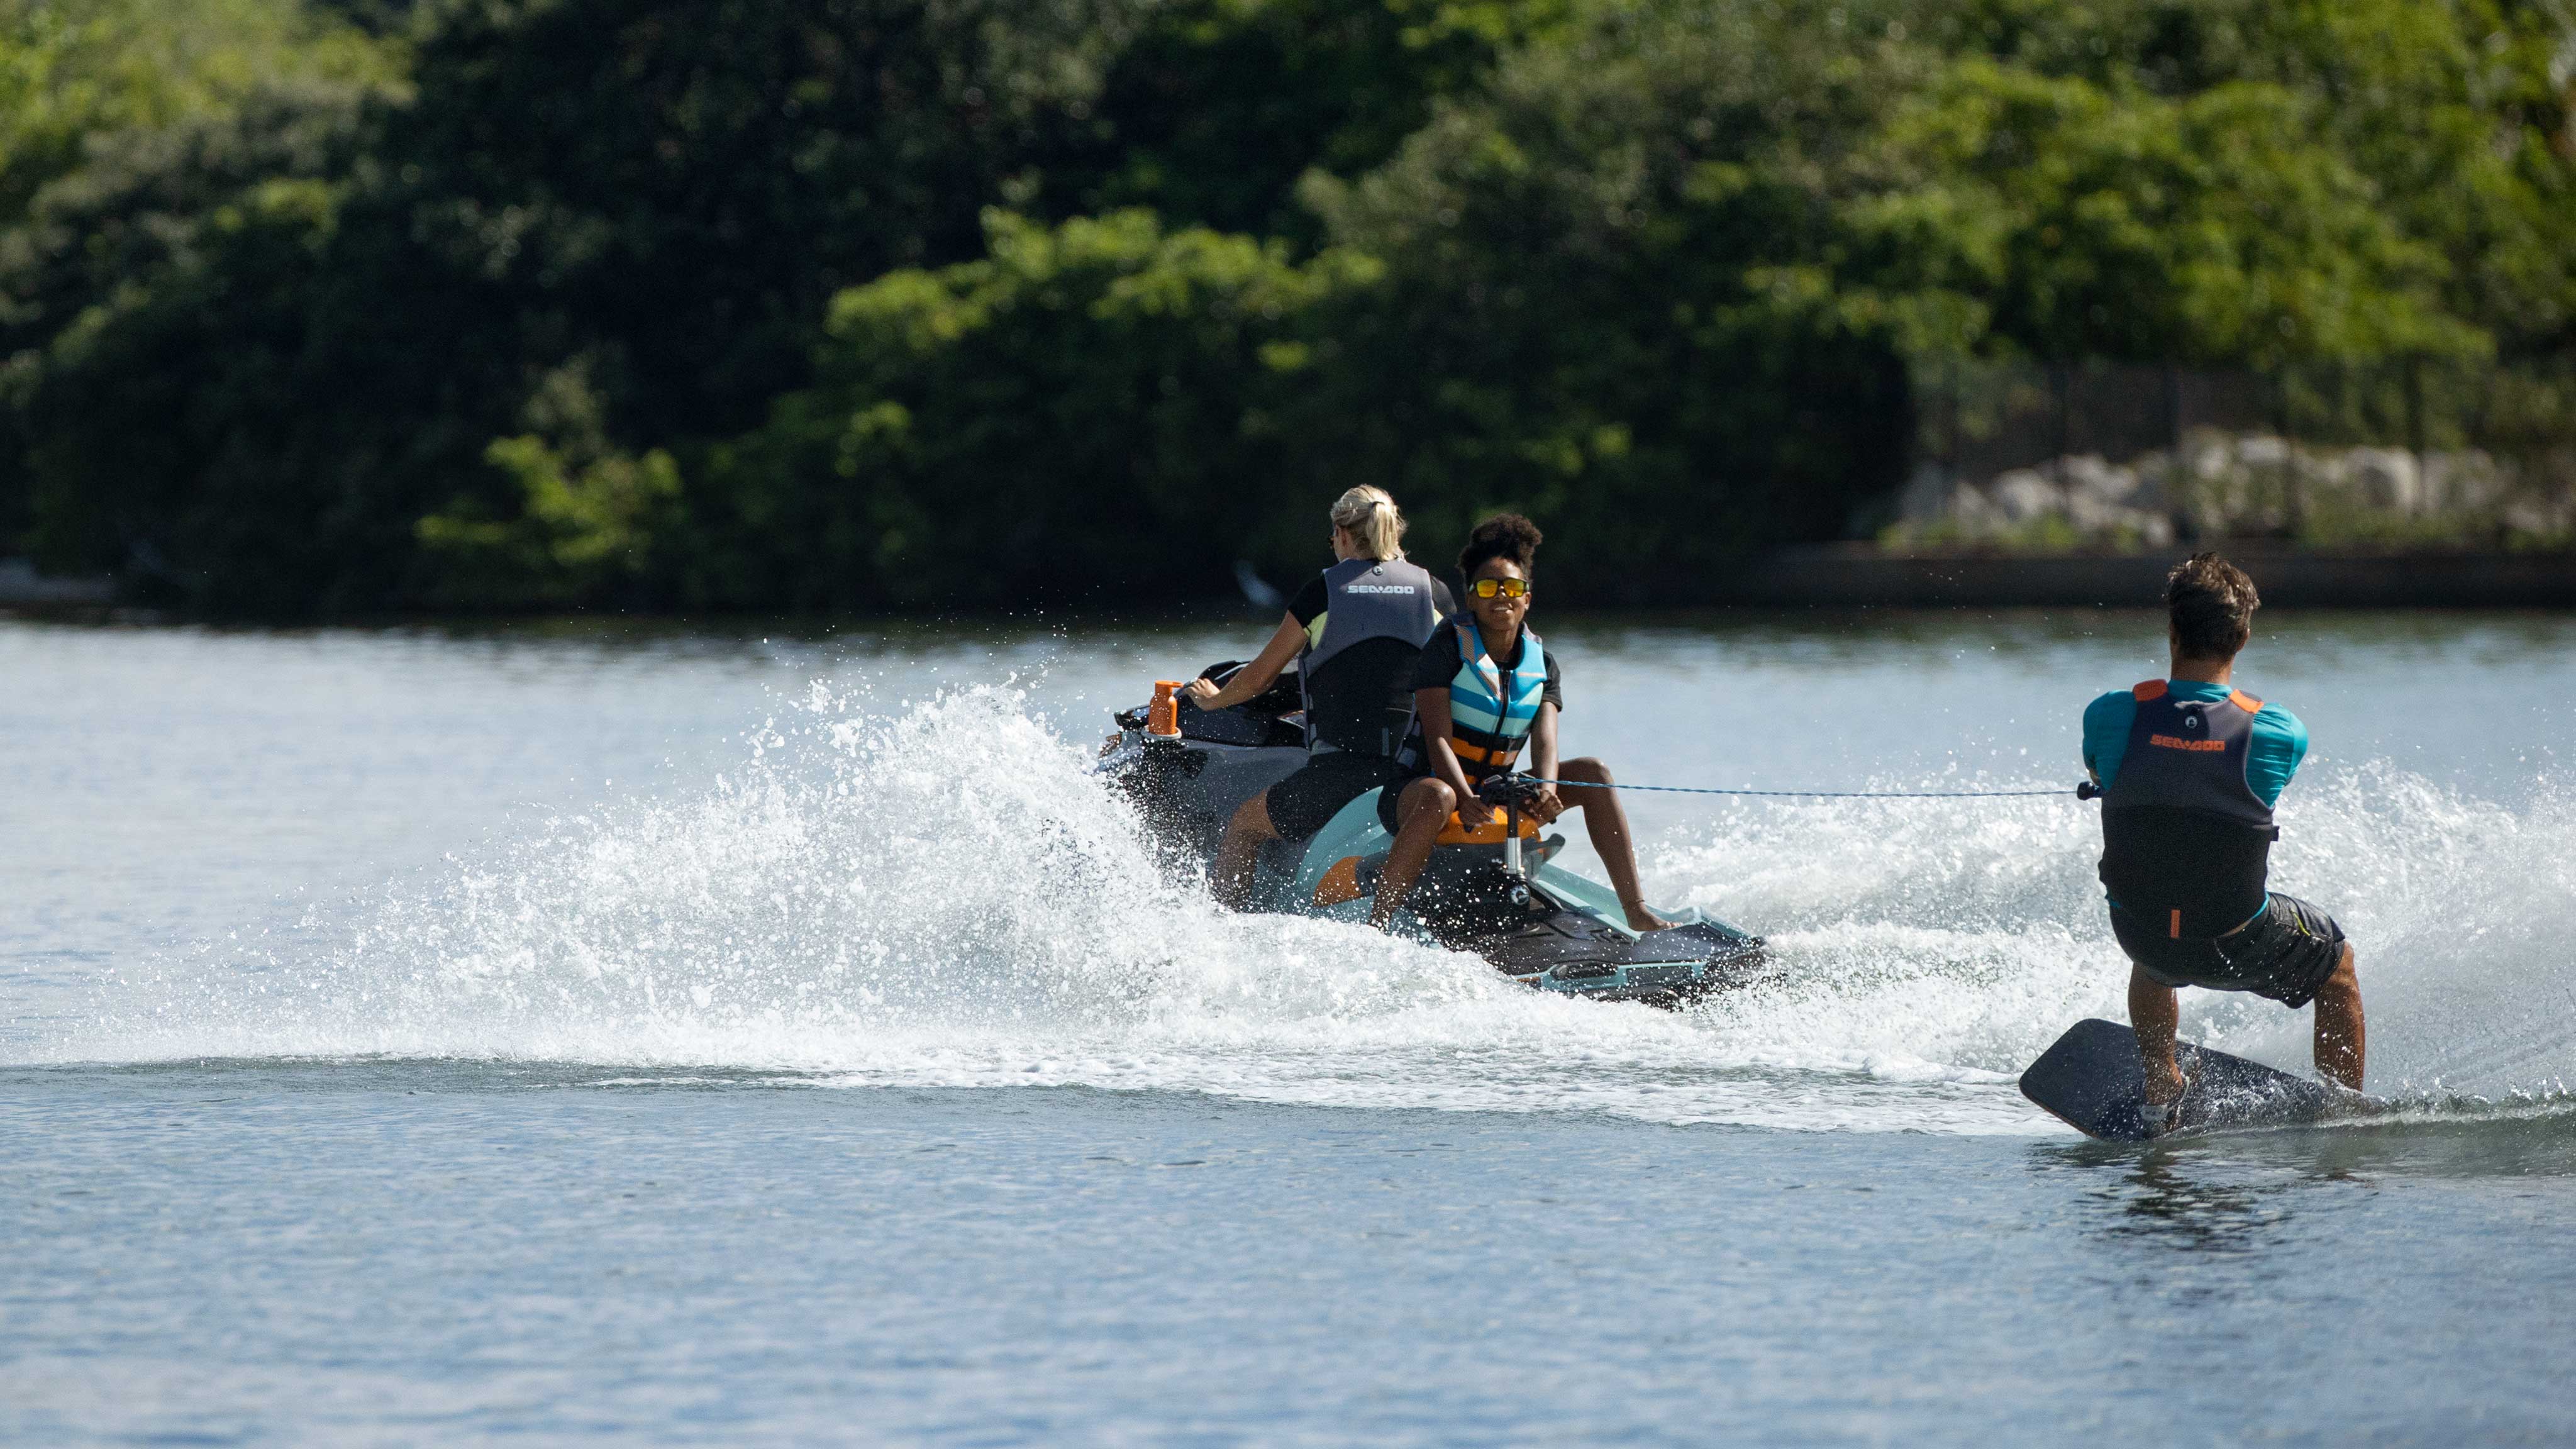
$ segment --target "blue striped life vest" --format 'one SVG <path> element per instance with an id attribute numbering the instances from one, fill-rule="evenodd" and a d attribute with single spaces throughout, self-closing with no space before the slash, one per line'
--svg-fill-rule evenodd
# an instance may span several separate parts
<path id="1" fill-rule="evenodd" d="M 1519 669 L 1503 670 L 1486 651 L 1478 628 L 1463 619 L 1453 624 L 1461 662 L 1449 685 L 1452 747 L 1471 783 L 1511 769 L 1534 725 L 1544 696 L 1546 681 L 1545 650 L 1536 632 L 1523 627 Z"/>

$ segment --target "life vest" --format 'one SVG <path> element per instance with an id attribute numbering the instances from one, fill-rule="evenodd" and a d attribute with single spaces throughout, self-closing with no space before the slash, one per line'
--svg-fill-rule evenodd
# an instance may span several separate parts
<path id="1" fill-rule="evenodd" d="M 2102 794 L 2105 849 L 2099 872 L 2115 905 L 2170 938 L 2207 941 L 2233 931 L 2264 909 L 2268 883 L 2268 852 L 2279 835 L 2273 813 L 2246 780 L 2252 728 L 2263 702 L 2239 690 L 2218 701 L 2177 700 L 2161 679 L 2135 685 L 2136 716 L 2118 769 Z"/>
<path id="2" fill-rule="evenodd" d="M 1447 686 L 1452 724 L 1449 742 L 1471 784 L 1512 768 L 1535 723 L 1544 695 L 1546 682 L 1545 651 L 1538 635 L 1524 625 L 1517 669 L 1503 669 L 1491 658 L 1475 625 L 1463 617 L 1452 623 L 1461 663 Z"/>
<path id="3" fill-rule="evenodd" d="M 1309 642 L 1299 669 L 1308 750 L 1314 754 L 1341 751 L 1385 757 L 1397 754 L 1412 721 L 1409 679 L 1423 644 L 1436 626 L 1435 581 L 1426 570 L 1402 560 L 1342 560 L 1323 572 L 1327 609 L 1309 624 Z"/>

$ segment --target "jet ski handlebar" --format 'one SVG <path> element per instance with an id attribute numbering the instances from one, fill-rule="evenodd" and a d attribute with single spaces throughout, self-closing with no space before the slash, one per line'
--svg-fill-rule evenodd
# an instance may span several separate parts
<path id="1" fill-rule="evenodd" d="M 1477 783 L 1477 797 L 1485 806 L 1505 811 L 1503 845 L 1505 870 L 1515 880 L 1510 893 L 1515 904 L 1526 904 L 1529 898 L 1521 845 L 1521 815 L 1531 807 L 1550 782 L 1508 771 L 1484 778 Z"/>
<path id="2" fill-rule="evenodd" d="M 1293 664 L 1261 695 L 1227 708 L 1208 713 L 1186 691 L 1186 681 L 1157 680 L 1154 702 L 1113 712 L 1112 719 L 1121 731 L 1168 743 L 1184 740 L 1235 746 L 1303 746 L 1304 740 L 1296 714 L 1302 705 L 1298 675 Z M 1223 688 L 1246 666 L 1230 659 L 1209 666 L 1197 677 Z"/>
<path id="3" fill-rule="evenodd" d="M 1488 807 L 1515 811 L 1526 810 L 1536 801 L 1549 783 L 1533 777 L 1509 772 L 1486 777 L 1476 785 L 1477 799 Z"/>

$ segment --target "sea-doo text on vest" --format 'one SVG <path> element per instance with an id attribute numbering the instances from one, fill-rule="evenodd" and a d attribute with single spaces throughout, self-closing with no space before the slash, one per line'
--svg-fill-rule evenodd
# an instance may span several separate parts
<path id="1" fill-rule="evenodd" d="M 1502 669 L 1486 650 L 1480 633 L 1472 623 L 1462 619 L 1453 624 L 1461 662 L 1449 685 L 1452 748 L 1470 784 L 1511 769 L 1536 720 L 1546 687 L 1545 651 L 1537 633 L 1523 626 L 1518 668 Z"/>
<path id="2" fill-rule="evenodd" d="M 1308 746 L 1315 753 L 1343 751 L 1380 756 L 1396 755 L 1411 722 L 1408 670 L 1437 623 L 1433 579 L 1427 571 L 1403 560 L 1344 560 L 1324 571 L 1327 605 L 1299 670 Z"/>
<path id="3" fill-rule="evenodd" d="M 2266 906 L 2269 846 L 2279 837 L 2272 810 L 2255 793 L 2245 776 L 2252 727 L 2262 702 L 2238 690 L 2217 702 L 2176 700 L 2162 680 L 2135 686 L 2136 712 L 2126 751 L 2102 796 L 2105 848 L 2099 869 L 2114 906 L 2152 924 L 2159 934 L 2178 939 L 2211 940 L 2244 925 Z"/>

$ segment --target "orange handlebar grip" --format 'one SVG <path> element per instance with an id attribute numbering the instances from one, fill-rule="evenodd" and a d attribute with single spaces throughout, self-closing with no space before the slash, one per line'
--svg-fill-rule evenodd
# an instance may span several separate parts
<path id="1" fill-rule="evenodd" d="M 1148 716 L 1147 733 L 1167 737 L 1177 737 L 1180 733 L 1178 722 L 1178 692 L 1183 686 L 1183 681 L 1156 681 Z"/>
<path id="2" fill-rule="evenodd" d="M 1475 803 L 1451 814 L 1435 840 L 1435 845 L 1490 845 L 1502 843 L 1506 836 L 1506 816 L 1504 810 Z M 1540 826 L 1535 817 L 1525 812 L 1518 816 L 1518 835 L 1520 839 L 1533 840 L 1539 836 Z M 1471 809 L 1481 811 L 1481 816 L 1471 823 L 1467 818 Z"/>

